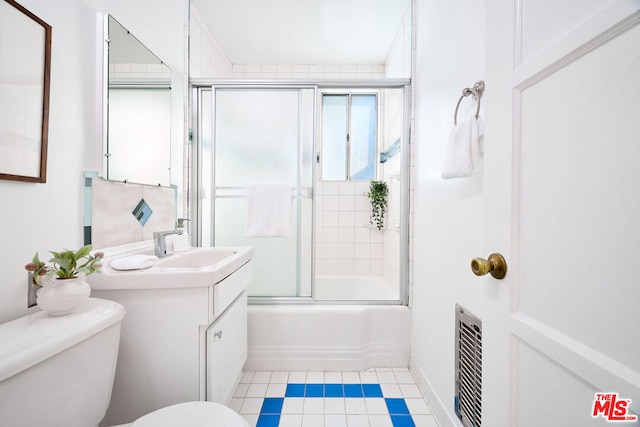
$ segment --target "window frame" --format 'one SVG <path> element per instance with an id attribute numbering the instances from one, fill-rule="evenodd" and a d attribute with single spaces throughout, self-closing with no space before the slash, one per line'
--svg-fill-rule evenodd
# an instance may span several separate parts
<path id="1" fill-rule="evenodd" d="M 319 149 L 318 154 L 319 162 L 319 181 L 334 182 L 365 182 L 377 179 L 379 172 L 379 163 L 376 161 L 379 157 L 379 142 L 380 116 L 380 101 L 381 93 L 379 89 L 365 88 L 367 89 L 349 89 L 345 90 L 337 89 L 324 89 L 319 91 L 319 108 L 320 112 L 319 121 Z M 369 179 L 351 179 L 351 161 L 352 149 L 351 145 L 352 123 L 352 95 L 367 95 L 374 96 L 375 100 L 375 116 L 374 139 L 374 159 L 373 176 Z M 344 174 L 344 179 L 328 179 L 324 177 L 324 136 L 323 132 L 324 110 L 324 96 L 347 96 L 347 133 L 345 141 L 346 160 Z"/>

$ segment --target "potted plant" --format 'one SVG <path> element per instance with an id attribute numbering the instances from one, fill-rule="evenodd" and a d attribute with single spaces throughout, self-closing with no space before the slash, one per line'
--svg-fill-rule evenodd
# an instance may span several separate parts
<path id="1" fill-rule="evenodd" d="M 37 302 L 41 309 L 54 316 L 70 314 L 89 298 L 90 292 L 90 285 L 81 277 L 100 272 L 101 260 L 104 255 L 101 251 L 91 255 L 91 245 L 86 245 L 75 251 L 65 249 L 59 252 L 50 251 L 53 256 L 47 263 L 41 261 L 37 252 L 30 263 L 25 265 L 25 269 L 33 274 L 32 283 L 40 287 L 37 292 Z"/>
<path id="2" fill-rule="evenodd" d="M 384 227 L 384 216 L 386 211 L 388 191 L 387 183 L 383 181 L 371 180 L 369 191 L 367 194 L 370 200 L 372 209 L 369 224 L 375 224 L 379 231 Z"/>

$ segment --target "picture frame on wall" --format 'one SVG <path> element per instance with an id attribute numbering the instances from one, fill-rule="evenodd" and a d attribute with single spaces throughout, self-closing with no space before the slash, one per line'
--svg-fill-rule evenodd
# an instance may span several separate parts
<path id="1" fill-rule="evenodd" d="M 1 0 L 0 5 L 0 179 L 41 183 L 46 183 L 48 133 L 50 77 L 51 57 L 51 36 L 52 30 L 50 25 L 13 0 Z"/>

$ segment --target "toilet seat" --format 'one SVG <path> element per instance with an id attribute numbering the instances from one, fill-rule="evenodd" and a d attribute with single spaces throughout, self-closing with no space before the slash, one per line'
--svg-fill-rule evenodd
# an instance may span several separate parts
<path id="1" fill-rule="evenodd" d="M 226 406 L 212 402 L 188 402 L 172 405 L 152 412 L 138 419 L 130 425 L 133 427 L 173 427 L 177 426 L 192 427 L 249 427 L 249 424 L 238 414 Z"/>

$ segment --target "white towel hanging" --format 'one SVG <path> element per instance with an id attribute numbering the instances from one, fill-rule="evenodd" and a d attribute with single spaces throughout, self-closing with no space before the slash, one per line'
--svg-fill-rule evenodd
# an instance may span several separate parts
<path id="1" fill-rule="evenodd" d="M 478 170 L 482 151 L 483 127 L 481 118 L 472 116 L 464 121 L 455 125 L 450 134 L 442 174 L 443 179 L 459 178 L 472 176 Z"/>
<path id="2" fill-rule="evenodd" d="M 259 183 L 247 185 L 247 215 L 245 229 L 245 237 L 289 237 L 291 225 L 291 219 L 293 192 L 293 186 L 279 183 Z"/>

